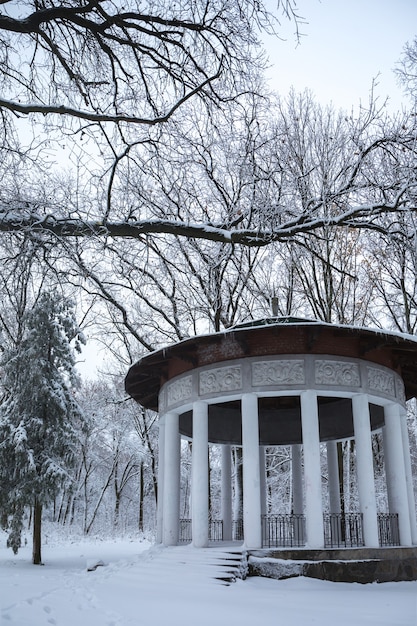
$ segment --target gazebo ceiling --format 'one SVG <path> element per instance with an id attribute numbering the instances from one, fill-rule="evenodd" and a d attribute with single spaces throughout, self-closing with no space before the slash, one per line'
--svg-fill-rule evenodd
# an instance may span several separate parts
<path id="1" fill-rule="evenodd" d="M 363 359 L 391 368 L 401 376 L 404 382 L 406 399 L 417 397 L 417 337 L 386 331 L 342 325 L 329 324 L 312 320 L 287 317 L 285 318 L 269 318 L 241 324 L 221 332 L 193 337 L 150 353 L 131 366 L 125 380 L 125 387 L 128 394 L 144 407 L 157 411 L 159 390 L 167 381 L 179 375 L 196 368 L 247 357 L 260 356 L 308 354 L 323 354 Z M 290 431 L 287 439 L 292 439 Z M 262 428 L 262 409 L 260 427 Z M 263 413 L 267 415 L 266 408 Z M 213 412 L 213 425 L 215 420 Z"/>
<path id="2" fill-rule="evenodd" d="M 260 397 L 258 405 L 259 417 L 259 439 L 260 445 L 268 446 L 298 444 L 302 444 L 301 417 L 301 410 L 298 396 L 282 396 L 271 398 Z M 338 398 L 318 397 L 318 406 L 320 441 L 340 440 L 353 437 L 354 433 L 351 400 L 347 398 Z M 220 404 L 209 404 L 208 438 L 211 443 L 222 444 L 241 445 L 242 441 L 241 428 L 241 409 L 239 400 Z M 382 407 L 370 403 L 370 419 L 372 432 L 384 426 L 384 413 Z M 186 437 L 192 439 L 192 411 L 188 411 L 180 415 L 179 426 L 180 433 Z"/>

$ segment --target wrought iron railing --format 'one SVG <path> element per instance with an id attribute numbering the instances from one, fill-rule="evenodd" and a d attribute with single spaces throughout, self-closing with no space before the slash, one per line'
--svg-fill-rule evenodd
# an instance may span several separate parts
<path id="1" fill-rule="evenodd" d="M 361 513 L 350 513 L 346 514 L 324 514 L 324 533 L 325 547 L 359 547 L 364 545 L 363 532 L 363 517 Z"/>
<path id="2" fill-rule="evenodd" d="M 262 547 L 300 547 L 305 545 L 306 534 L 305 529 L 305 515 L 273 514 L 262 516 Z M 361 513 L 350 513 L 346 514 L 324 514 L 324 539 L 325 547 L 335 548 L 340 547 L 359 547 L 364 546 L 363 528 L 363 517 Z M 399 537 L 398 514 L 392 514 L 378 513 L 378 522 L 379 542 L 381 546 L 393 546 L 400 545 Z M 209 520 L 209 542 L 219 542 L 223 540 L 223 520 Z M 192 519 L 181 519 L 179 529 L 179 543 L 188 543 L 192 542 Z M 243 530 L 243 519 L 233 520 L 232 537 L 234 541 L 243 541 L 244 537 Z"/>
<path id="3" fill-rule="evenodd" d="M 304 515 L 285 514 L 277 514 L 273 515 L 262 515 L 262 537 L 263 547 L 297 547 L 305 545 L 305 519 Z"/>
<path id="4" fill-rule="evenodd" d="M 192 519 L 179 519 L 179 543 L 190 543 L 192 540 Z"/>
<path id="5" fill-rule="evenodd" d="M 179 528 L 179 543 L 191 543 L 192 539 L 192 519 L 180 519 Z M 209 520 L 209 541 L 215 542 L 223 540 L 223 520 Z"/>
<path id="6" fill-rule="evenodd" d="M 235 541 L 243 541 L 244 537 L 243 528 L 243 519 L 236 519 L 238 520 L 233 520 L 232 527 L 232 539 Z"/>
<path id="7" fill-rule="evenodd" d="M 379 540 L 380 546 L 393 546 L 400 545 L 399 533 L 398 514 L 378 514 L 378 524 Z"/>
<path id="8" fill-rule="evenodd" d="M 215 542 L 224 540 L 223 539 L 223 520 L 210 520 L 209 523 L 209 541 Z"/>

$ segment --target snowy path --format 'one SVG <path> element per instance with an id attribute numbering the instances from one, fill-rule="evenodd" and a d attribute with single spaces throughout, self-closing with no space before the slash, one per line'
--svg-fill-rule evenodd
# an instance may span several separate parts
<path id="1" fill-rule="evenodd" d="M 0 547 L 0 588 L 1 626 L 161 626 L 216 626 L 267 624 L 291 626 L 335 626 L 417 626 L 417 583 L 392 583 L 381 585 L 350 585 L 299 578 L 282 581 L 252 578 L 225 587 L 213 577 L 220 572 L 215 564 L 215 550 L 198 551 L 190 547 L 178 548 L 150 547 L 145 543 L 123 541 L 68 544 L 44 548 L 45 567 L 35 567 L 30 564 L 30 551 L 26 548 L 16 557 L 4 548 Z M 87 573 L 87 565 L 100 559 L 107 565 Z"/>

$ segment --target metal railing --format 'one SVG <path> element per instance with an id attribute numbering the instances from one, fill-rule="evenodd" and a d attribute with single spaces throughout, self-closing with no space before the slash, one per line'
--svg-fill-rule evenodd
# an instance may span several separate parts
<path id="1" fill-rule="evenodd" d="M 301 547 L 305 545 L 306 534 L 305 529 L 305 515 L 277 514 L 262 516 L 262 547 Z M 349 513 L 347 514 L 327 514 L 323 515 L 324 525 L 324 546 L 330 548 L 347 547 L 364 547 L 363 526 L 363 515 L 359 513 Z M 393 546 L 400 545 L 399 536 L 398 514 L 378 513 L 378 524 L 379 542 L 380 546 Z M 209 520 L 209 542 L 219 542 L 223 540 L 223 520 Z M 190 543 L 192 539 L 192 519 L 180 519 L 179 538 L 179 543 Z M 234 541 L 243 541 L 244 537 L 243 530 L 243 519 L 233 520 L 232 537 Z"/>
<path id="2" fill-rule="evenodd" d="M 179 519 L 179 543 L 191 543 L 192 539 L 192 519 Z M 209 541 L 215 542 L 219 542 L 223 540 L 223 520 L 209 520 Z"/>
<path id="3" fill-rule="evenodd" d="M 274 515 L 262 515 L 262 539 L 263 547 L 299 547 L 305 545 L 305 519 L 304 515 L 285 514 L 278 514 Z"/>
<path id="4" fill-rule="evenodd" d="M 179 543 L 191 543 L 192 539 L 192 519 L 179 519 Z"/>
<path id="5" fill-rule="evenodd" d="M 243 541 L 244 537 L 243 528 L 243 519 L 236 519 L 238 520 L 233 520 L 232 525 L 232 539 L 235 541 Z"/>
<path id="6" fill-rule="evenodd" d="M 399 533 L 398 514 L 378 514 L 378 526 L 379 540 L 380 546 L 395 546 L 400 545 Z"/>
<path id="7" fill-rule="evenodd" d="M 209 520 L 209 541 L 215 542 L 224 540 L 223 539 L 223 520 Z"/>
<path id="8" fill-rule="evenodd" d="M 324 514 L 324 533 L 325 547 L 360 547 L 364 545 L 363 532 L 363 517 L 361 513 L 350 513 L 346 514 Z"/>

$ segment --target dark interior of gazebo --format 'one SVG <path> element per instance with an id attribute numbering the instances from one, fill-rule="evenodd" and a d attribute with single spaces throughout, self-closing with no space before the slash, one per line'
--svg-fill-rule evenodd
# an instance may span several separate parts
<path id="1" fill-rule="evenodd" d="M 298 444 L 302 443 L 300 401 L 298 396 L 260 397 L 258 401 L 259 413 L 259 430 L 260 444 L 268 446 Z M 354 432 L 353 428 L 352 405 L 350 398 L 328 397 L 318 397 L 318 404 L 320 440 L 326 441 L 353 437 Z M 240 400 L 209 405 L 209 442 L 217 444 L 241 445 L 241 405 Z M 384 412 L 381 406 L 370 404 L 371 427 L 373 431 L 384 426 Z M 184 437 L 192 438 L 192 412 L 188 411 L 180 416 L 180 432 Z"/>

